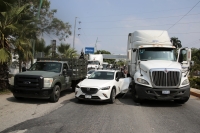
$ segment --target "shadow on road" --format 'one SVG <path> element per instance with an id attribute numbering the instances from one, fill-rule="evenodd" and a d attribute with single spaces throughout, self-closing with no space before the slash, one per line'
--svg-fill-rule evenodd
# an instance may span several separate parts
<path id="1" fill-rule="evenodd" d="M 8 101 L 17 103 L 21 103 L 36 104 L 45 104 L 51 101 L 48 100 L 50 99 L 43 99 L 29 98 L 23 98 L 19 100 L 14 98 L 14 96 L 10 96 L 12 97 L 7 98 Z M 71 91 L 73 90 L 70 89 L 67 89 L 67 90 L 62 91 L 60 95 L 60 98 L 65 96 L 72 93 L 75 93 Z"/>
<path id="2" fill-rule="evenodd" d="M 163 101 L 149 100 L 145 100 L 141 103 L 135 103 L 132 99 L 131 93 L 127 93 L 127 94 L 120 96 L 118 96 L 118 99 L 121 104 L 126 105 L 140 106 L 145 107 L 179 107 L 183 105 L 179 104 L 178 104 L 173 101 Z"/>

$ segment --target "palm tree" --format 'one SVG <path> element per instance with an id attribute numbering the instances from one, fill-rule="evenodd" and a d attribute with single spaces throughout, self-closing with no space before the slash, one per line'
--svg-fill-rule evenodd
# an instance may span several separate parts
<path id="1" fill-rule="evenodd" d="M 65 44 L 61 43 L 60 46 L 57 46 L 58 51 L 61 55 L 61 57 L 68 58 L 74 58 L 78 56 L 77 51 L 75 49 L 71 48 L 70 49 L 70 44 Z"/>
<path id="2" fill-rule="evenodd" d="M 7 11 L 3 12 L 0 12 L 0 90 L 6 89 L 9 88 L 8 77 L 8 62 L 10 62 L 11 58 L 11 47 L 10 40 L 15 33 L 15 31 L 19 30 L 18 27 L 18 21 L 21 17 L 23 13 L 27 8 L 28 4 L 24 5 L 20 7 L 18 7 L 18 6 L 14 4 L 8 8 Z"/>

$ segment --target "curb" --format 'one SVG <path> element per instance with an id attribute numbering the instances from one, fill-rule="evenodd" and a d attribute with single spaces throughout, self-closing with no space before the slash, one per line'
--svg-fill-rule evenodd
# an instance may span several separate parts
<path id="1" fill-rule="evenodd" d="M 192 88 L 190 90 L 191 95 L 195 96 L 199 98 L 200 98 L 200 90 Z"/>

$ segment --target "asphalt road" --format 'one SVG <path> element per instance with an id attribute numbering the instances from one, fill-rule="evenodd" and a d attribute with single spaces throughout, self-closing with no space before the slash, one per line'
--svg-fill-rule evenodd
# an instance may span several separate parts
<path id="1" fill-rule="evenodd" d="M 173 102 L 169 102 L 147 101 L 141 105 L 135 104 L 131 99 L 130 93 L 123 98 L 120 96 L 118 96 L 116 102 L 113 104 L 102 102 L 93 102 L 89 101 L 83 102 L 78 102 L 74 97 L 74 93 L 67 94 L 68 98 L 61 103 L 63 106 L 55 110 L 50 113 L 40 117 L 28 120 L 8 128 L 1 132 L 21 133 L 25 132 L 30 133 L 68 133 L 121 133 L 200 133 L 200 99 L 192 96 L 188 102 L 183 105 L 177 104 Z"/>

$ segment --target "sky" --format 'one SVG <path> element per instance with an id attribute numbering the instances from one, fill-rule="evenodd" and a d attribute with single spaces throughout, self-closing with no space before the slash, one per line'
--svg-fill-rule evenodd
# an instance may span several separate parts
<path id="1" fill-rule="evenodd" d="M 47 45 L 50 44 L 52 39 L 57 40 L 57 46 L 62 42 L 69 43 L 73 48 L 73 42 L 75 19 L 76 17 L 75 41 L 74 48 L 79 52 L 86 47 L 93 47 L 97 46 L 97 50 L 105 50 L 111 52 L 111 54 L 126 54 L 128 34 L 133 32 L 137 30 L 167 30 L 170 37 L 177 37 L 181 42 L 183 47 L 196 48 L 200 48 L 200 4 L 199 0 L 50 0 L 51 4 L 51 9 L 57 9 L 56 17 L 64 22 L 68 22 L 71 26 L 72 35 L 64 41 L 60 42 L 56 36 L 50 35 L 43 35 Z"/>

